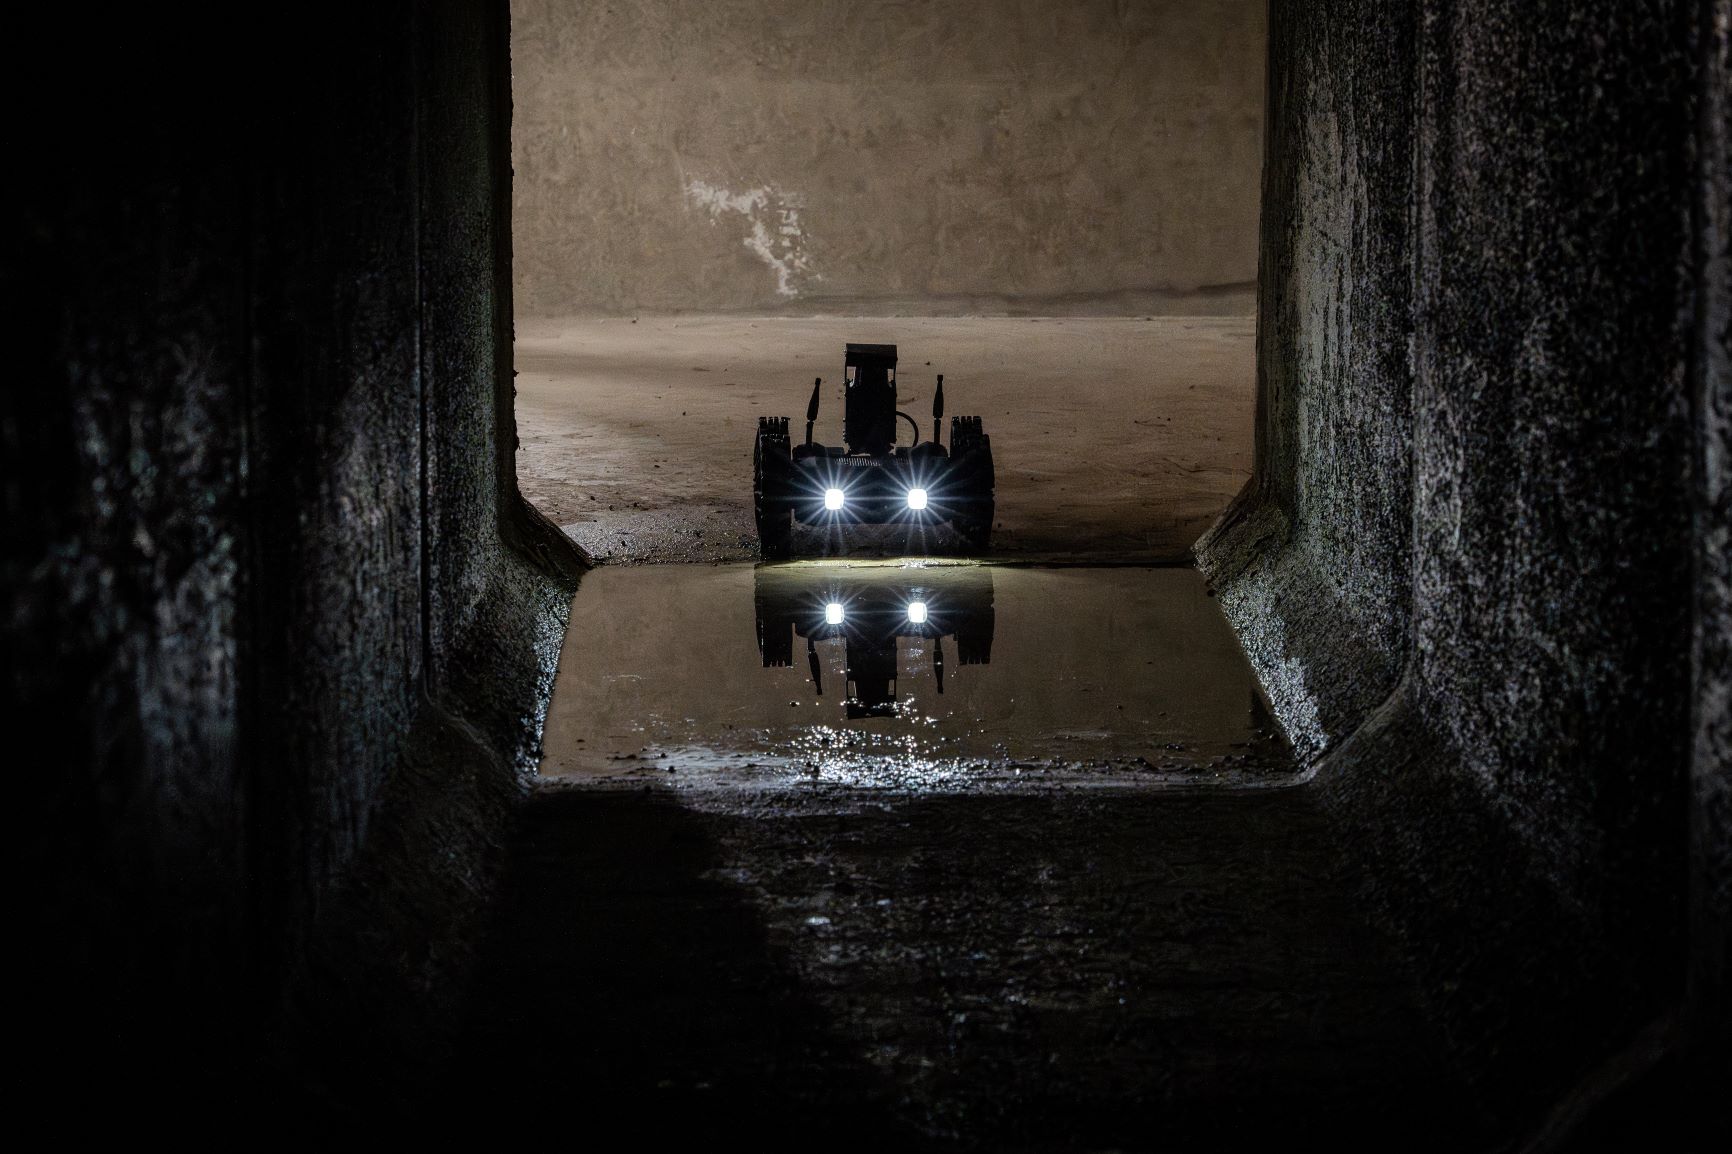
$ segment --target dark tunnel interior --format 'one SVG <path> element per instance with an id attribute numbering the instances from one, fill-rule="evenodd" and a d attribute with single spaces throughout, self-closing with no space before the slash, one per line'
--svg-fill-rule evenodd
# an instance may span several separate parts
<path id="1" fill-rule="evenodd" d="M 168 1135 L 192 1144 L 530 1136 L 553 1124 L 599 1145 L 1049 1150 L 1236 1150 L 1304 1140 L 1350 1149 L 1555 1152 L 1731 1149 L 1732 1002 L 1732 0 L 1267 0 L 1250 481 L 1205 531 L 1177 515 L 1089 594 L 1056 562 L 1065 527 L 1002 483 L 1003 553 L 958 571 L 848 569 L 820 589 L 801 567 L 611 565 L 521 493 L 513 262 L 541 277 L 549 255 L 513 251 L 513 6 L 502 0 L 391 3 L 52 14 L 12 40 L 13 156 L 3 277 L 15 376 L 0 393 L 1 623 L 21 917 L 12 927 L 16 1115 L 75 1139 Z M 659 730 L 623 684 L 674 664 L 702 690 Z M 984 717 L 981 740 L 897 708 L 906 696 Z M 1051 4 L 968 0 L 971 20 L 1035 21 Z M 617 270 L 575 268 L 541 294 L 613 291 Z M 1193 2 L 1095 4 L 1105 28 Z M 675 650 L 682 622 L 723 619 L 713 649 Z M 759 744 L 700 741 L 745 716 Z"/>

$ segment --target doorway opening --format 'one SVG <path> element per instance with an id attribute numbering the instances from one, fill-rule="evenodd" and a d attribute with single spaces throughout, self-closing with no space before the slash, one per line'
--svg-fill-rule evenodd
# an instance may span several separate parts
<path id="1" fill-rule="evenodd" d="M 914 763 L 940 756 L 1003 770 L 1068 733 L 1067 764 L 1231 767 L 1276 738 L 1248 667 L 1189 564 L 1189 550 L 1251 476 L 1255 381 L 1254 312 L 1266 28 L 1261 0 L 1138 5 L 1035 3 L 1005 13 L 984 3 L 718 6 L 684 0 L 644 0 L 607 6 L 513 6 L 513 235 L 520 490 L 607 571 L 647 566 L 740 565 L 735 579 L 668 573 L 592 577 L 587 592 L 676 629 L 682 650 L 715 646 L 746 653 L 676 669 L 672 637 L 641 645 L 648 619 L 579 603 L 587 669 L 605 680 L 579 689 L 569 661 L 552 709 L 544 770 L 743 761 L 775 763 L 775 738 L 737 746 L 718 734 L 780 732 L 796 710 L 819 710 L 786 735 L 788 762 L 847 768 L 852 754 L 809 750 L 834 698 L 856 710 L 836 737 L 844 747 L 928 715 L 950 719 L 896 747 Z M 842 443 L 848 345 L 896 346 L 896 400 L 920 440 L 940 384 L 948 412 L 976 417 L 992 445 L 996 488 L 989 534 L 960 549 L 892 527 L 809 534 L 792 551 L 833 560 L 767 575 L 753 502 L 754 442 L 762 417 L 802 424 L 809 398 L 817 407 L 814 440 Z M 931 568 L 933 551 L 976 562 L 1075 569 L 1067 579 L 998 567 L 987 573 L 997 640 L 964 667 L 944 604 L 910 629 L 908 568 Z M 976 752 L 992 726 L 961 695 L 986 680 L 1004 697 L 1029 696 L 1003 664 L 1011 651 L 1069 680 L 1070 712 Z M 1081 652 L 1154 628 L 1120 586 L 1124 567 L 1187 569 L 1132 584 L 1183 603 L 1192 647 L 1150 652 L 1120 668 Z M 685 731 L 705 686 L 758 665 L 706 742 Z M 873 661 L 891 668 L 900 722 L 867 710 L 858 672 Z M 765 623 L 766 586 L 799 583 L 798 605 Z M 828 621 L 843 587 L 863 605 L 895 602 L 883 623 L 858 611 Z M 1060 595 L 1089 620 L 1059 640 L 1033 627 L 1067 619 Z M 1204 688 L 1232 705 L 1202 707 L 1178 690 Z M 725 617 L 730 644 L 694 635 Z M 596 718 L 619 715 L 620 733 L 600 735 Z M 946 732 L 962 711 L 968 736 Z"/>

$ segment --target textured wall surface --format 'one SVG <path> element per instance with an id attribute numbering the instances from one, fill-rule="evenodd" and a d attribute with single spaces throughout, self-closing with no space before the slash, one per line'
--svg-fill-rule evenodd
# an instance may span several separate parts
<path id="1" fill-rule="evenodd" d="M 709 0 L 621 0 L 607 5 L 514 0 L 516 298 L 523 315 L 854 308 L 914 311 L 1249 311 L 1255 264 L 1264 42 L 1264 0 L 938 0 L 932 3 Z"/>
<path id="2" fill-rule="evenodd" d="M 1409 584 L 1411 254 L 1410 221 L 1416 13 L 1405 5 L 1338 3 L 1317 9 L 1278 3 L 1271 7 L 1271 58 L 1259 293 L 1257 463 L 1254 481 L 1200 549 L 1206 573 L 1220 579 L 1223 603 L 1243 625 L 1241 634 L 1300 753 L 1318 754 L 1347 733 L 1393 689 L 1406 657 Z"/>
<path id="3" fill-rule="evenodd" d="M 1692 388 L 1697 440 L 1697 607 L 1693 669 L 1695 674 L 1692 828 L 1695 960 L 1691 973 L 1694 1016 L 1702 1035 L 1696 1041 L 1705 1053 L 1725 1053 L 1732 1040 L 1732 997 L 1729 966 L 1732 961 L 1732 0 L 1712 0 L 1702 5 L 1702 68 L 1699 162 L 1701 182 L 1695 209 L 1699 275 Z"/>
<path id="4" fill-rule="evenodd" d="M 1411 29 L 1375 34 L 1384 6 L 1274 4 L 1260 377 L 1263 420 L 1256 481 L 1199 550 L 1287 728 L 1310 753 L 1383 909 L 1409 936 L 1465 1063 L 1513 1110 L 1532 1112 L 1572 1082 L 1611 1078 L 1598 1065 L 1652 1023 L 1682 1016 L 1687 956 L 1715 975 L 1710 947 L 1726 930 L 1710 911 L 1687 928 L 1688 779 L 1694 762 L 1701 798 L 1722 797 L 1723 723 L 1707 722 L 1724 684 L 1723 561 L 1722 472 L 1725 302 L 1700 286 L 1724 274 L 1706 221 L 1725 179 L 1699 159 L 1725 78 L 1706 43 L 1721 2 L 1536 5 L 1511 0 L 1425 0 Z M 1698 877 L 1726 850 L 1724 813 L 1698 808 Z"/>
<path id="5" fill-rule="evenodd" d="M 1537 17 L 1525 3 L 1485 1 L 1450 5 L 1433 24 L 1422 71 L 1420 262 L 1414 412 L 1415 680 L 1428 720 L 1453 736 L 1469 769 L 1541 856 L 1591 904 L 1620 891 L 1632 926 L 1661 913 L 1652 889 L 1677 860 L 1652 855 L 1675 829 L 1687 746 L 1691 562 L 1688 383 L 1694 248 L 1692 232 L 1696 3 L 1580 6 Z M 1668 908 L 1651 930 L 1671 932 L 1676 912 Z"/>
<path id="6" fill-rule="evenodd" d="M 332 883 L 361 846 L 380 783 L 400 755 L 426 679 L 422 586 L 421 400 L 418 266 L 415 44 L 398 33 L 403 13 L 372 9 L 313 59 L 320 78 L 277 116 L 274 104 L 258 116 L 259 153 L 248 166 L 255 203 L 247 222 L 252 269 L 247 330 L 228 339 L 251 341 L 248 468 L 250 522 L 236 527 L 250 539 L 248 657 L 242 670 L 252 726 L 268 727 L 272 739 L 242 754 L 260 758 L 250 802 L 270 818 L 255 823 L 255 856 L 272 863 L 260 933 L 286 935 L 280 951 L 292 954 Z M 311 29 L 285 18 L 273 33 L 299 44 Z"/>
<path id="7" fill-rule="evenodd" d="M 160 1076 L 241 1078 L 242 1058 L 289 1017 L 284 991 L 317 990 L 320 926 L 346 903 L 344 879 L 361 871 L 379 908 L 360 939 L 385 957 L 367 988 L 371 1004 L 447 965 L 434 932 L 478 886 L 474 860 L 516 788 L 511 768 L 534 746 L 577 556 L 518 499 L 511 465 L 506 7 L 453 2 L 278 11 L 261 24 L 143 19 L 106 28 L 84 58 L 93 89 L 25 125 L 41 180 L 26 183 L 3 267 L 9 299 L 25 303 L 13 351 L 23 373 L 1 398 L 5 715 L 10 732 L 47 738 L 56 754 L 21 777 L 16 847 L 41 889 L 25 907 L 34 995 L 56 1015 L 29 1044 L 50 1084 L 123 1071 L 133 1093 Z M 49 83 L 26 68 L 7 77 L 26 88 Z M 415 892 L 439 911 L 416 922 Z"/>

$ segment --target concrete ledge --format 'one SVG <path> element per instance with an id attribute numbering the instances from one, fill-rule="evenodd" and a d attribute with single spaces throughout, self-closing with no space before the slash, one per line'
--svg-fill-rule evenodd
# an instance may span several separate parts
<path id="1" fill-rule="evenodd" d="M 453 642 L 447 687 L 437 700 L 424 697 L 402 756 L 382 785 L 367 840 L 311 935 L 305 969 L 293 980 L 272 1059 L 290 1087 L 339 1086 L 321 1104 L 336 1117 L 357 1109 L 389 1117 L 395 1102 L 418 1097 L 455 1051 L 470 977 L 504 861 L 504 850 L 539 755 L 542 728 L 569 609 L 581 571 L 577 550 L 522 503 L 514 535 L 546 539 L 538 564 L 504 545 L 495 550 L 489 586 L 470 628 Z M 357 1086 L 378 1097 L 363 1107 Z"/>
<path id="2" fill-rule="evenodd" d="M 1399 676 L 1401 654 L 1378 646 L 1379 631 L 1358 619 L 1351 602 L 1339 595 L 1340 580 L 1305 541 L 1293 538 L 1286 513 L 1253 483 L 1195 547 L 1195 556 L 1269 696 L 1272 711 L 1301 760 L 1314 761 L 1352 732 L 1389 694 Z"/>

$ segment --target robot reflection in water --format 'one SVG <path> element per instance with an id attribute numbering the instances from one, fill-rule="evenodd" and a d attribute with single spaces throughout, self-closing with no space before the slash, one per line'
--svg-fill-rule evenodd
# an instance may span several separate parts
<path id="1" fill-rule="evenodd" d="M 758 645 L 764 668 L 792 666 L 795 636 L 804 639 L 814 689 L 821 697 L 825 691 L 817 642 L 840 638 L 846 648 L 846 669 L 843 701 L 848 719 L 894 716 L 898 708 L 897 683 L 900 638 L 914 638 L 930 644 L 937 693 L 944 691 L 946 637 L 953 640 L 959 666 L 984 665 L 990 662 L 994 625 L 993 583 L 991 569 L 971 564 L 922 568 L 765 566 L 756 571 L 755 596 Z"/>

